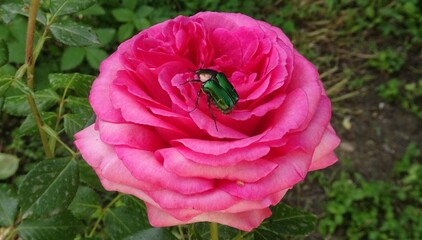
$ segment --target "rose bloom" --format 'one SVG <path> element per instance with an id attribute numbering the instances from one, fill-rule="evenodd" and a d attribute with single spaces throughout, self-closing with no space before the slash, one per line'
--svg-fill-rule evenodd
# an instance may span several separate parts
<path id="1" fill-rule="evenodd" d="M 202 12 L 190 17 L 180 16 L 146 29 L 120 45 L 114 53 L 102 62 L 98 78 L 94 81 L 89 99 L 97 118 L 95 123 L 75 135 L 75 144 L 88 164 L 95 170 L 105 189 L 133 195 L 145 202 L 150 223 L 154 226 L 169 226 L 203 221 L 216 222 L 249 232 L 272 214 L 268 206 L 276 205 L 290 188 L 303 179 L 309 171 L 325 168 L 338 160 L 333 152 L 340 141 L 330 124 L 331 106 L 320 81 L 316 68 L 293 48 L 292 43 L 280 29 L 244 15 L 235 13 Z M 238 93 L 239 99 L 232 112 L 224 115 L 211 101 L 211 112 L 207 103 L 207 96 L 202 92 L 196 108 L 196 99 L 202 83 L 186 81 L 199 78 L 195 74 L 196 69 L 211 69 L 224 74 Z"/>

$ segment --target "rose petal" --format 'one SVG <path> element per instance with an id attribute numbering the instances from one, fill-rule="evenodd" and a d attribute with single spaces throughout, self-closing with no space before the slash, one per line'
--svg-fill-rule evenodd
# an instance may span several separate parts
<path id="1" fill-rule="evenodd" d="M 293 70 L 291 82 L 288 87 L 287 92 L 292 91 L 296 89 L 300 89 L 306 93 L 308 105 L 308 114 L 306 120 L 302 122 L 305 126 L 312 118 L 317 109 L 319 102 L 319 100 L 323 94 L 322 84 L 320 82 L 318 73 L 314 65 L 307 60 L 295 50 L 294 55 L 294 70 Z"/>
<path id="2" fill-rule="evenodd" d="M 318 110 L 313 117 L 307 126 L 305 130 L 291 134 L 286 138 L 288 138 L 288 142 L 284 148 L 297 149 L 295 148 L 299 147 L 303 150 L 308 152 L 309 154 L 313 154 L 314 150 L 320 143 L 325 131 L 325 129 L 328 124 L 331 117 L 331 105 L 329 100 L 327 97 L 323 96 L 320 100 L 318 107 Z"/>
<path id="3" fill-rule="evenodd" d="M 296 89 L 287 96 L 284 102 L 280 108 L 273 112 L 271 116 L 267 116 L 263 120 L 260 126 L 267 129 L 267 133 L 265 137 L 260 141 L 270 141 L 282 138 L 288 132 L 299 128 L 299 127 L 308 116 L 308 103 L 307 96 L 304 91 L 300 89 Z"/>
<path id="4" fill-rule="evenodd" d="M 127 90 L 120 86 L 112 86 L 113 90 L 111 94 L 111 98 L 114 106 L 121 110 L 123 117 L 126 121 L 156 127 L 163 128 L 172 131 L 176 134 L 183 136 L 185 134 L 170 124 L 155 116 L 144 106 L 138 103 L 136 98 L 132 95 L 127 93 Z"/>
<path id="5" fill-rule="evenodd" d="M 253 161 L 262 158 L 267 155 L 270 151 L 270 145 L 263 145 L 255 144 L 250 146 L 245 149 L 232 149 L 227 152 L 223 153 L 219 155 L 209 154 L 205 154 L 201 152 L 196 152 L 184 147 L 177 147 L 178 152 L 179 152 L 186 158 L 190 160 L 199 164 L 207 165 L 212 166 L 231 166 L 243 161 Z"/>
<path id="6" fill-rule="evenodd" d="M 75 135 L 76 140 L 75 144 L 80 151 L 82 156 L 89 165 L 93 167 L 102 182 L 106 179 L 111 182 L 122 184 L 135 188 L 149 191 L 153 190 L 157 190 L 157 186 L 153 186 L 145 182 L 142 182 L 135 179 L 125 167 L 121 161 L 117 156 L 113 148 L 109 145 L 103 143 L 100 139 L 99 133 L 94 129 L 94 125 L 92 125 Z M 92 151 L 92 149 L 96 149 L 96 151 Z"/>
<path id="7" fill-rule="evenodd" d="M 196 111 L 190 112 L 190 116 L 193 121 L 195 125 L 207 132 L 210 136 L 220 138 L 224 138 L 239 139 L 248 137 L 244 134 L 229 126 L 222 124 L 222 122 L 217 120 L 224 116 L 218 112 L 220 110 L 212 110 L 215 116 L 216 122 L 212 118 L 210 113 L 206 114 L 198 109 L 194 110 Z"/>
<path id="8" fill-rule="evenodd" d="M 134 124 L 126 123 L 115 123 L 105 122 L 100 120 L 98 123 L 101 140 L 102 141 L 108 144 L 115 145 L 122 145 L 126 146 L 133 147 L 144 150 L 154 150 L 167 146 L 163 139 L 154 131 L 150 128 L 146 126 Z"/>
<path id="9" fill-rule="evenodd" d="M 124 122 L 124 121 L 119 110 L 114 107 L 111 101 L 110 96 L 110 85 L 113 80 L 117 77 L 117 73 L 119 69 L 123 68 L 119 62 L 119 57 L 117 52 L 111 55 L 101 63 L 100 68 L 100 74 L 94 82 L 90 92 L 89 101 L 97 117 L 107 121 L 114 122 Z"/>
<path id="10" fill-rule="evenodd" d="M 245 231 L 250 231 L 254 228 L 260 225 L 263 220 L 271 215 L 271 211 L 268 209 L 262 209 L 254 210 L 238 213 L 206 212 L 197 216 L 193 218 L 188 221 L 181 221 L 175 218 L 164 211 L 149 204 L 147 204 L 147 211 L 150 222 L 154 227 L 161 227 L 177 225 L 198 222 L 205 222 L 203 221 L 215 222 L 233 227 Z"/>
<path id="11" fill-rule="evenodd" d="M 99 132 L 95 130 L 94 123 L 88 127 L 75 134 L 75 139 L 74 143 L 81 153 L 81 154 L 85 160 L 91 167 L 96 168 L 100 165 L 102 161 L 110 155 L 113 151 L 112 147 L 101 142 Z M 99 149 L 99 151 L 92 151 L 92 149 Z"/>
<path id="12" fill-rule="evenodd" d="M 232 181 L 228 181 L 222 182 L 220 188 L 234 196 L 250 200 L 260 200 L 271 194 L 290 188 L 295 184 L 304 179 L 308 170 L 311 160 L 311 156 L 298 150 L 299 151 L 293 151 L 283 156 L 282 156 L 272 160 L 279 165 L 275 170 L 265 177 L 253 183 L 247 183 L 240 185 Z"/>
<path id="13" fill-rule="evenodd" d="M 247 211 L 253 209 L 262 209 L 270 206 L 273 205 L 273 206 L 279 203 L 286 193 L 287 193 L 288 189 L 278 192 L 274 193 L 261 200 L 241 200 L 234 205 L 223 211 L 225 212 L 234 213 Z"/>
<path id="14" fill-rule="evenodd" d="M 126 168 L 130 170 L 132 175 L 139 180 L 155 185 L 155 186 L 170 189 L 185 194 L 191 194 L 203 192 L 213 188 L 214 184 L 213 180 L 209 180 L 205 179 L 192 177 L 188 178 L 178 176 L 165 170 L 157 160 L 152 152 L 120 146 L 115 148 L 117 154 L 124 164 Z"/>
<path id="15" fill-rule="evenodd" d="M 269 174 L 278 165 L 269 161 L 261 159 L 251 162 L 243 161 L 235 165 L 220 167 L 199 164 L 185 158 L 174 148 L 160 149 L 159 152 L 162 156 L 164 160 L 164 168 L 180 176 L 189 177 L 201 177 L 211 179 L 225 179 L 246 182 L 254 182 Z"/>
<path id="16" fill-rule="evenodd" d="M 187 209 L 203 211 L 217 211 L 226 209 L 236 204 L 240 199 L 223 191 L 215 189 L 196 194 L 184 194 L 169 190 L 164 189 L 162 190 L 152 191 L 148 193 L 155 202 L 157 202 L 160 207 L 166 209 Z"/>
<path id="17" fill-rule="evenodd" d="M 234 149 L 239 149 L 247 147 L 259 141 L 267 132 L 261 134 L 237 140 L 227 141 L 210 140 L 194 139 L 191 138 L 177 139 L 171 142 L 174 143 L 179 143 L 195 152 L 206 154 L 219 155 L 226 153 Z"/>
<path id="18" fill-rule="evenodd" d="M 328 126 L 324 134 L 320 143 L 316 148 L 313 157 L 311 165 L 309 170 L 312 171 L 328 167 L 337 161 L 337 158 L 333 151 L 340 144 L 340 140 L 336 134 L 335 133 L 331 126 Z"/>

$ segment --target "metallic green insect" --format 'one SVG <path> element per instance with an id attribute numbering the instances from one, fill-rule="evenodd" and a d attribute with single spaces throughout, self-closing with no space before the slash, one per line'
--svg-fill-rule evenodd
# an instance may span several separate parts
<path id="1" fill-rule="evenodd" d="M 211 108 L 210 102 L 211 102 L 224 114 L 229 114 L 233 109 L 237 102 L 239 97 L 237 92 L 224 74 L 224 73 L 209 69 L 199 69 L 195 71 L 196 76 L 197 74 L 198 79 L 189 80 L 185 83 L 192 82 L 201 82 L 201 88 L 197 95 L 195 108 L 192 111 L 196 109 L 198 105 L 199 98 L 202 92 L 207 96 L 207 103 L 209 108 L 217 130 L 216 120 L 213 112 Z"/>

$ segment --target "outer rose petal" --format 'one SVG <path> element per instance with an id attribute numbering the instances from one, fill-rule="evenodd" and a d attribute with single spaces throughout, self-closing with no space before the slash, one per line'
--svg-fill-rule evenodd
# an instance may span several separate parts
<path id="1" fill-rule="evenodd" d="M 116 76 L 118 71 L 124 67 L 118 61 L 119 56 L 117 52 L 115 52 L 102 62 L 100 66 L 100 74 L 94 82 L 92 86 L 91 91 L 89 98 L 90 103 L 92 106 L 96 115 L 102 119 L 107 120 L 113 122 L 122 122 L 124 121 L 119 110 L 114 107 L 111 102 L 109 97 L 110 95 L 110 86 L 112 81 Z"/>
<path id="2" fill-rule="evenodd" d="M 272 160 L 279 165 L 271 174 L 253 183 L 245 183 L 244 185 L 240 185 L 234 182 L 228 182 L 228 181 L 221 185 L 221 188 L 225 191 L 233 195 L 243 199 L 256 200 L 262 199 L 271 194 L 290 188 L 295 184 L 304 179 L 305 177 L 311 161 L 311 156 L 298 150 Z"/>
<path id="3" fill-rule="evenodd" d="M 147 209 L 148 217 L 152 226 L 159 227 L 170 226 L 189 223 L 200 222 L 204 221 L 215 222 L 226 225 L 246 231 L 250 231 L 254 228 L 260 225 L 263 220 L 271 215 L 271 212 L 268 208 L 248 211 L 239 213 L 206 212 L 199 215 L 187 221 L 181 221 L 173 217 L 164 211 L 151 205 L 147 204 Z"/>
<path id="4" fill-rule="evenodd" d="M 102 182 L 106 180 L 109 182 L 113 182 L 133 188 L 151 191 L 152 190 L 157 190 L 159 187 L 138 180 L 133 177 L 120 160 L 111 146 L 103 143 L 100 139 L 99 132 L 94 129 L 94 125 L 91 126 L 78 133 L 75 135 L 76 139 L 75 144 L 81 152 L 81 154 L 88 164 L 93 167 Z M 93 147 L 97 151 L 90 151 Z M 112 190 L 117 190 L 117 188 Z"/>
<path id="5" fill-rule="evenodd" d="M 121 145 L 139 148 L 146 150 L 151 150 L 159 148 L 166 146 L 164 140 L 150 128 L 144 126 L 127 123 L 114 123 L 106 122 L 99 120 L 97 123 L 99 128 L 99 132 L 101 136 L 101 140 L 105 143 L 112 145 Z"/>
<path id="6" fill-rule="evenodd" d="M 324 135 L 320 143 L 316 149 L 315 150 L 311 165 L 309 170 L 312 171 L 325 168 L 333 164 L 337 161 L 337 158 L 333 151 L 340 144 L 340 140 L 339 138 L 335 133 L 330 124 L 325 131 Z"/>
<path id="7" fill-rule="evenodd" d="M 152 184 L 156 186 L 165 188 L 180 192 L 183 194 L 191 194 L 203 192 L 212 189 L 214 184 L 212 180 L 194 177 L 181 177 L 165 170 L 157 160 L 152 152 L 125 147 L 116 147 L 117 154 L 125 165 L 127 169 L 130 169 L 132 175 L 138 179 Z"/>

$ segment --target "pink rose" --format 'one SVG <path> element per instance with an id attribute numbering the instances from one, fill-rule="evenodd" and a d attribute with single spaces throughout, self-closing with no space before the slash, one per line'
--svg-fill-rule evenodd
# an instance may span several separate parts
<path id="1" fill-rule="evenodd" d="M 93 167 L 107 190 L 131 194 L 145 201 L 150 223 L 154 226 L 167 226 L 204 221 L 216 222 L 247 231 L 259 226 L 262 221 L 271 215 L 269 205 L 276 205 L 290 188 L 303 179 L 309 171 L 324 168 L 337 161 L 333 151 L 340 142 L 329 122 L 331 117 L 331 106 L 320 81 L 315 67 L 296 51 L 289 40 L 280 29 L 241 14 L 233 13 L 202 12 L 190 17 L 181 16 L 156 25 L 143 31 L 120 45 L 118 49 L 102 63 L 99 76 L 93 84 L 89 99 L 97 117 L 96 123 L 76 134 L 75 144 L 88 164 Z M 224 114 L 211 104 L 212 111 L 215 116 L 215 124 L 207 104 L 207 98 L 203 93 L 195 110 L 197 94 L 201 87 L 200 83 L 186 81 L 198 78 L 194 71 L 201 68 L 211 69 L 225 74 L 239 95 L 239 100 L 231 113 Z"/>

